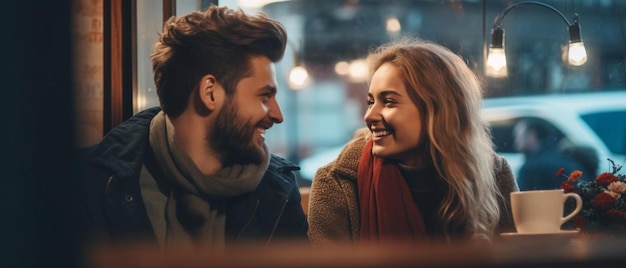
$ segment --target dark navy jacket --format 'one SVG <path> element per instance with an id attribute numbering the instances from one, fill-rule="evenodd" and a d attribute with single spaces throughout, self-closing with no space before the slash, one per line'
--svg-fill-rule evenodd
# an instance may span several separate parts
<path id="1" fill-rule="evenodd" d="M 95 234 L 94 238 L 107 238 L 127 240 L 148 240 L 157 241 L 141 197 L 139 182 L 139 175 L 143 162 L 153 157 L 148 138 L 150 121 L 161 109 L 152 108 L 139 113 L 112 130 L 99 144 L 84 150 L 78 166 L 81 177 L 84 214 L 82 220 L 84 231 L 88 234 Z M 308 225 L 300 203 L 301 199 L 293 171 L 300 169 L 286 160 L 272 154 L 268 169 L 258 187 L 254 192 L 233 198 L 226 202 L 226 243 L 240 241 L 267 242 L 279 239 L 306 239 Z"/>

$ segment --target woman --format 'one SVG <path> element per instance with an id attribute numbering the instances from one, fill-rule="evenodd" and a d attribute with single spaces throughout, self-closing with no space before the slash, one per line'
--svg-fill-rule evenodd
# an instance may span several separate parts
<path id="1" fill-rule="evenodd" d="M 426 239 L 439 239 L 447 241 L 471 239 L 489 239 L 499 232 L 515 230 L 509 208 L 509 193 L 519 190 L 507 161 L 494 152 L 488 128 L 480 115 L 482 92 L 480 83 L 464 61 L 445 47 L 421 40 L 406 38 L 399 41 L 381 46 L 368 57 L 371 73 L 367 101 L 368 107 L 363 119 L 368 127 L 357 132 L 334 161 L 318 170 L 312 184 L 309 214 L 309 238 L 315 243 L 397 240 L 404 239 L 415 241 Z"/>

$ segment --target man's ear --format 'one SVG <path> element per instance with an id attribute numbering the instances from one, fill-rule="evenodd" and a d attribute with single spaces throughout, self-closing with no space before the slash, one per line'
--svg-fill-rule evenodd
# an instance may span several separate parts
<path id="1" fill-rule="evenodd" d="M 199 86 L 198 92 L 199 98 L 206 108 L 211 111 L 217 107 L 217 103 L 218 99 L 216 98 L 218 94 L 216 92 L 220 87 L 216 79 L 213 75 L 208 74 L 202 77 Z"/>

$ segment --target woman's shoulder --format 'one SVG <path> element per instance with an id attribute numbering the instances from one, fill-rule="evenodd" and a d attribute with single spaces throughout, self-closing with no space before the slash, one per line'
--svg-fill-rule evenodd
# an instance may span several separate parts
<path id="1" fill-rule="evenodd" d="M 505 157 L 502 156 L 496 153 L 494 153 L 493 156 L 494 164 L 494 168 L 497 170 L 508 169 L 506 168 L 510 169 L 510 167 Z"/>
<path id="2" fill-rule="evenodd" d="M 508 191 L 514 191 L 518 190 L 517 181 L 516 183 L 515 177 L 510 166 L 507 161 L 504 157 L 494 153 L 494 168 L 495 178 L 496 182 L 501 189 L 505 189 Z"/>
<path id="3" fill-rule="evenodd" d="M 316 177 L 320 176 L 320 174 L 333 173 L 350 178 L 357 178 L 359 161 L 365 144 L 370 138 L 372 136 L 367 128 L 361 128 L 355 132 L 351 140 L 346 143 L 335 160 L 320 168 L 317 173 Z"/>

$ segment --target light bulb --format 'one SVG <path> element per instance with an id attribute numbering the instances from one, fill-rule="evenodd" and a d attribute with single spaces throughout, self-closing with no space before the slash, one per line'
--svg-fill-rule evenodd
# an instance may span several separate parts
<path id="1" fill-rule="evenodd" d="M 301 89 L 307 86 L 308 86 L 309 82 L 310 82 L 309 75 L 306 69 L 302 66 L 297 66 L 292 68 L 289 74 L 289 84 L 292 89 Z"/>
<path id="2" fill-rule="evenodd" d="M 350 81 L 355 82 L 362 82 L 367 81 L 368 73 L 368 67 L 365 59 L 356 59 L 351 62 L 349 67 L 348 74 Z"/>
<path id="3" fill-rule="evenodd" d="M 487 60 L 486 75 L 492 77 L 506 77 L 508 74 L 508 72 L 506 60 L 506 56 L 503 48 L 497 48 L 491 47 L 493 48 L 489 48 L 489 54 Z"/>
<path id="4" fill-rule="evenodd" d="M 587 54 L 583 42 L 575 42 L 569 44 L 569 53 L 568 58 L 569 64 L 573 65 L 574 66 L 580 66 L 587 62 Z"/>

